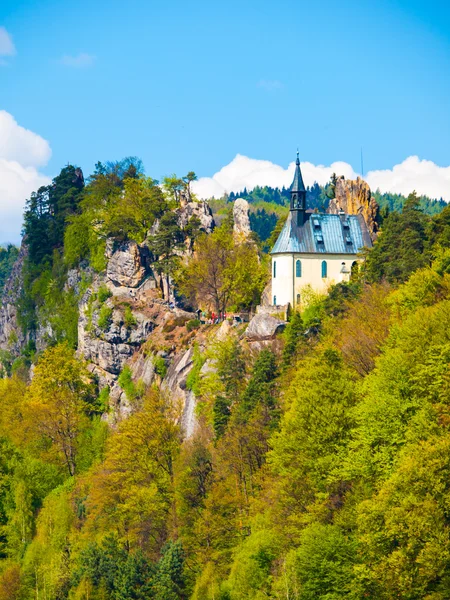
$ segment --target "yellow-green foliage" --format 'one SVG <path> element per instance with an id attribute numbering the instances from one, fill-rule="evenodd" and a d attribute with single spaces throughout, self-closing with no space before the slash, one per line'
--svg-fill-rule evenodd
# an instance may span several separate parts
<path id="1" fill-rule="evenodd" d="M 100 329 L 104 330 L 108 329 L 111 323 L 113 310 L 112 308 L 105 304 L 103 304 L 100 309 L 99 314 L 98 321 L 98 325 Z"/>
<path id="2" fill-rule="evenodd" d="M 108 427 L 98 413 L 105 409 L 107 391 L 98 396 L 87 370 L 68 345 L 58 345 L 41 356 L 30 384 L 17 376 L 0 381 L 0 502 L 1 546 L 0 597 L 95 600 L 141 598 L 160 600 L 282 600 L 389 599 L 394 598 L 442 600 L 450 597 L 450 526 L 448 516 L 450 497 L 450 295 L 445 254 L 431 266 L 416 272 L 397 290 L 384 284 L 336 286 L 328 298 L 316 298 L 302 314 L 294 314 L 286 336 L 276 341 L 274 354 L 267 348 L 249 348 L 237 332 L 194 348 L 193 367 L 180 386 L 194 392 L 197 400 L 197 426 L 191 439 L 182 441 L 182 409 L 165 387 L 146 390 L 133 380 L 130 367 L 125 366 L 118 381 L 131 402 L 132 414 Z M 154 361 L 161 376 L 165 360 Z"/>

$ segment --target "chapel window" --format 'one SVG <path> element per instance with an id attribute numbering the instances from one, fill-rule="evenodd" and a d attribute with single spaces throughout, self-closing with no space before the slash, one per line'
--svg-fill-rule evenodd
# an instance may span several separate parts
<path id="1" fill-rule="evenodd" d="M 296 277 L 301 277 L 302 275 L 302 267 L 301 262 L 302 261 L 298 260 L 296 262 Z"/>
<path id="2" fill-rule="evenodd" d="M 273 266 L 273 278 L 276 278 L 276 261 L 274 261 Z"/>
<path id="3" fill-rule="evenodd" d="M 321 268 L 322 278 L 326 278 L 327 276 L 327 263 L 326 261 L 322 261 Z"/>

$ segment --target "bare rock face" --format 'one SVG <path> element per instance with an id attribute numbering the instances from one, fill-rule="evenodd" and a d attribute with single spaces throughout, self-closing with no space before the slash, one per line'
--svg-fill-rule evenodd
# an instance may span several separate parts
<path id="1" fill-rule="evenodd" d="M 174 405 L 178 405 L 181 409 L 180 424 L 185 438 L 190 438 L 194 433 L 197 421 L 195 413 L 196 403 L 196 398 L 192 391 L 188 390 L 186 386 L 187 377 L 193 366 L 193 359 L 194 353 L 192 348 L 189 349 L 175 357 L 168 370 L 167 375 L 163 383 L 162 389 L 170 393 L 171 400 Z"/>
<path id="2" fill-rule="evenodd" d="M 369 185 L 359 177 L 355 180 L 347 180 L 342 177 L 336 180 L 335 191 L 335 198 L 330 201 L 328 212 L 332 214 L 337 214 L 341 211 L 347 214 L 354 215 L 362 215 L 368 228 L 372 241 L 376 239 L 378 228 L 378 219 L 379 207 L 375 200 L 371 195 L 371 191 Z"/>
<path id="3" fill-rule="evenodd" d="M 247 201 L 239 197 L 234 203 L 233 210 L 234 230 L 233 230 L 235 238 L 244 240 L 251 236 L 251 232 L 249 216 L 249 205 Z"/>
<path id="4" fill-rule="evenodd" d="M 108 258 L 107 273 L 107 278 L 113 283 L 118 286 L 135 288 L 139 286 L 147 275 L 147 271 L 146 250 L 133 241 L 129 241 L 118 244 L 114 244 L 113 240 L 109 240 L 107 244 L 106 254 Z"/>
<path id="5" fill-rule="evenodd" d="M 261 299 L 260 304 L 263 306 L 268 306 L 272 305 L 272 281 L 270 280 L 265 287 L 261 295 Z"/>
<path id="6" fill-rule="evenodd" d="M 0 349 L 7 350 L 16 356 L 20 353 L 20 350 L 27 341 L 20 327 L 17 322 L 17 307 L 22 291 L 23 282 L 22 273 L 23 264 L 28 254 L 28 249 L 26 245 L 22 243 L 19 254 L 4 288 L 0 312 Z"/>
<path id="7" fill-rule="evenodd" d="M 215 226 L 215 224 L 211 209 L 206 201 L 190 201 L 188 202 L 184 202 L 178 212 L 179 225 L 184 228 L 193 217 L 197 217 L 199 220 L 201 229 L 207 233 L 211 233 Z"/>
<path id="8" fill-rule="evenodd" d="M 246 338 L 250 341 L 261 341 L 274 339 L 276 335 L 282 332 L 286 326 L 285 322 L 268 314 L 256 314 L 251 320 L 245 334 Z"/>

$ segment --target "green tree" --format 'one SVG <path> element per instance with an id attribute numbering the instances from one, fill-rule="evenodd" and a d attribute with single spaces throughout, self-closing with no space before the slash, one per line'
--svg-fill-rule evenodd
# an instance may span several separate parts
<path id="1" fill-rule="evenodd" d="M 224 312 L 228 308 L 236 309 L 253 306 L 257 304 L 267 279 L 267 272 L 264 266 L 260 262 L 256 245 L 252 242 L 236 243 L 233 239 L 228 223 L 226 223 L 209 235 L 204 234 L 199 236 L 196 242 L 194 255 L 181 268 L 177 274 L 177 282 L 181 292 L 189 298 L 195 304 L 213 308 L 217 313 Z"/>
<path id="2" fill-rule="evenodd" d="M 392 212 L 383 223 L 382 232 L 371 250 L 367 252 L 364 271 L 366 279 L 371 282 L 379 282 L 384 279 L 392 283 L 403 283 L 412 272 L 427 265 L 431 259 L 427 249 L 427 230 L 430 218 L 419 209 L 419 200 L 415 192 L 408 196 L 403 208 L 403 213 Z"/>
<path id="3" fill-rule="evenodd" d="M 0 247 L 0 297 L 3 291 L 4 286 L 12 270 L 14 264 L 18 256 L 19 251 L 17 247 L 12 244 L 9 244 L 5 247 Z"/>
<path id="4" fill-rule="evenodd" d="M 158 563 L 154 579 L 153 588 L 153 592 L 155 600 L 181 600 L 187 598 L 184 590 L 185 586 L 184 579 L 184 552 L 180 541 L 173 542 L 171 541 L 163 548 L 161 560 Z"/>
<path id="5" fill-rule="evenodd" d="M 263 349 L 259 354 L 254 364 L 251 377 L 243 395 L 239 407 L 241 415 L 245 418 L 249 418 L 256 408 L 260 407 L 272 414 L 276 407 L 275 392 L 275 380 L 278 375 L 278 369 L 274 353 L 268 349 Z"/>
<path id="6" fill-rule="evenodd" d="M 29 388 L 24 407 L 25 426 L 30 442 L 35 441 L 36 447 L 46 456 L 65 466 L 70 476 L 76 473 L 80 437 L 89 424 L 88 415 L 96 411 L 95 400 L 90 375 L 82 361 L 76 358 L 68 344 L 61 344 L 47 350 L 41 357 L 35 369 L 33 380 Z"/>
<path id="7" fill-rule="evenodd" d="M 167 298 L 170 298 L 170 285 L 171 277 L 175 269 L 179 262 L 179 255 L 181 250 L 184 246 L 184 234 L 178 223 L 177 215 L 173 212 L 166 212 L 159 221 L 158 231 L 149 239 L 149 247 L 157 259 L 155 266 L 155 270 L 161 275 L 165 276 Z"/>

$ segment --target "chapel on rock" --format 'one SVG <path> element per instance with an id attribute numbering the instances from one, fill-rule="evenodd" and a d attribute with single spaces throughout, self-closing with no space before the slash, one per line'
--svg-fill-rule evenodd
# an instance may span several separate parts
<path id="1" fill-rule="evenodd" d="M 308 209 L 306 205 L 306 191 L 301 172 L 299 158 L 297 153 L 294 179 L 290 189 L 290 212 L 287 220 L 271 252 L 272 260 L 272 306 L 290 305 L 294 309 L 302 303 L 302 293 L 308 288 L 321 293 L 326 292 L 332 284 L 350 280 L 352 270 L 357 263 L 357 255 L 363 247 L 372 247 L 372 241 L 368 228 L 362 214 L 350 215 L 342 212 L 338 214 L 318 213 Z"/>

